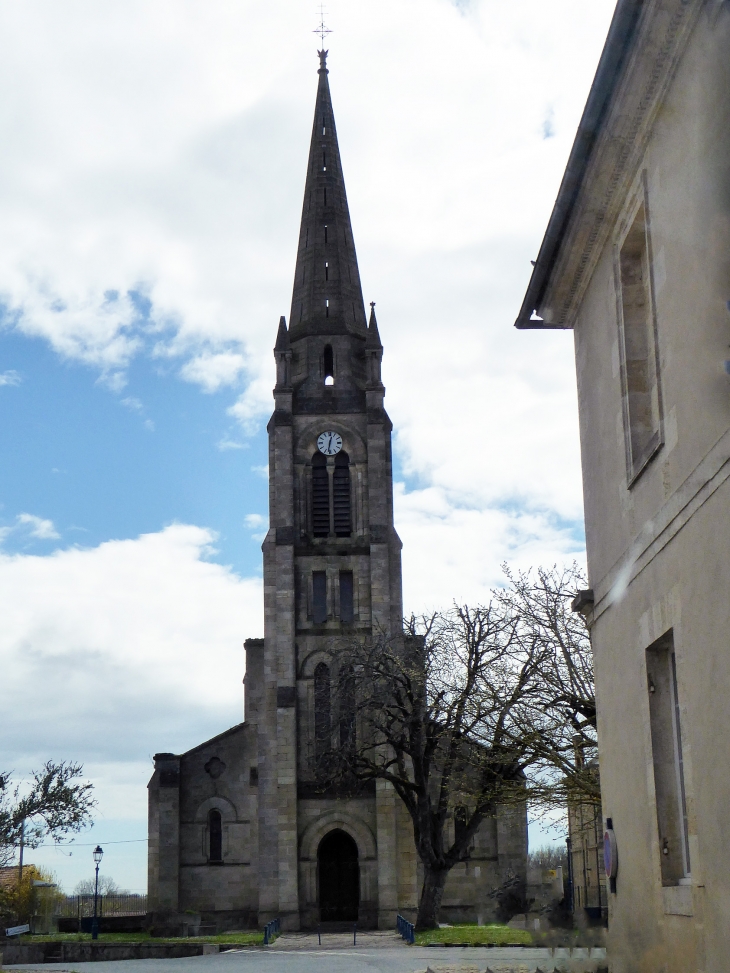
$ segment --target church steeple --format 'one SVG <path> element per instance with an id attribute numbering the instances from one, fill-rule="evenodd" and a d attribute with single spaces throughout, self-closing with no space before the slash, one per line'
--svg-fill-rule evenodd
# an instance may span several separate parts
<path id="1" fill-rule="evenodd" d="M 327 51 L 320 51 L 319 79 L 306 182 L 290 318 L 290 336 L 292 341 L 311 335 L 355 334 L 364 338 L 366 331 L 366 319 L 333 112 L 326 63 Z"/>

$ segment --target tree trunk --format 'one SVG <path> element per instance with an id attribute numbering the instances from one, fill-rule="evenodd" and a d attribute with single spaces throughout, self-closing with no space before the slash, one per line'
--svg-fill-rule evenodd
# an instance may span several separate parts
<path id="1" fill-rule="evenodd" d="M 437 928 L 443 893 L 449 869 L 430 869 L 426 867 L 424 871 L 424 880 L 420 899 L 416 925 L 417 931 Z"/>

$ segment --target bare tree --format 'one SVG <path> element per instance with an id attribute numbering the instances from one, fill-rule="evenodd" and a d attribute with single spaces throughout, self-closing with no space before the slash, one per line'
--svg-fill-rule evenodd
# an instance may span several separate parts
<path id="1" fill-rule="evenodd" d="M 98 884 L 98 891 L 99 895 L 123 895 L 130 893 L 126 890 L 122 889 L 112 877 L 103 875 L 99 875 Z M 78 896 L 83 895 L 94 895 L 96 884 L 95 878 L 87 878 L 78 882 L 74 889 L 73 894 Z"/>
<path id="2" fill-rule="evenodd" d="M 77 832 L 89 823 L 96 802 L 92 796 L 93 784 L 81 780 L 83 769 L 80 764 L 63 761 L 59 763 L 48 761 L 41 770 L 32 774 L 29 788 L 23 797 L 20 785 L 13 787 L 10 773 L 0 773 L 0 865 L 8 865 L 15 857 L 16 851 L 24 847 L 35 848 L 48 836 L 56 840 L 71 832 Z"/>
<path id="3" fill-rule="evenodd" d="M 523 735 L 529 736 L 538 760 L 533 766 L 531 793 L 533 808 L 545 812 L 577 802 L 600 808 L 600 783 L 597 766 L 598 748 L 592 648 L 586 621 L 570 607 L 578 591 L 587 587 L 586 579 L 576 563 L 569 566 L 514 572 L 502 565 L 509 584 L 493 593 L 503 612 L 512 619 L 520 657 L 531 662 L 539 677 L 534 692 L 521 701 Z"/>
<path id="4" fill-rule="evenodd" d="M 454 606 L 452 610 L 407 620 L 403 636 L 337 643 L 333 649 L 341 676 L 337 698 L 339 737 L 330 750 L 320 753 L 318 772 L 327 779 L 388 780 L 403 802 L 412 820 L 416 849 L 425 869 L 416 925 L 420 929 L 436 927 L 447 874 L 463 858 L 482 821 L 503 805 L 525 804 L 527 771 L 536 758 L 530 737 L 525 741 L 520 720 L 529 696 L 536 692 L 535 658 L 520 654 L 515 621 L 498 600 L 485 607 Z M 457 804 L 465 810 L 450 842 L 447 838 L 446 822 Z"/>

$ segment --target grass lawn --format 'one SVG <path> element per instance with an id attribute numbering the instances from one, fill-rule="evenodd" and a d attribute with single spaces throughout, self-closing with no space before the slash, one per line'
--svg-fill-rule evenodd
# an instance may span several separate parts
<path id="1" fill-rule="evenodd" d="M 500 945 L 513 944 L 528 945 L 532 943 L 532 936 L 528 931 L 513 929 L 505 925 L 490 925 L 480 926 L 473 924 L 463 924 L 416 933 L 416 945 L 424 945 L 432 943 L 447 944 L 467 944 L 472 945 L 489 944 Z"/>
<path id="2" fill-rule="evenodd" d="M 258 945 L 263 943 L 263 933 L 255 930 L 244 931 L 198 937 L 160 938 L 151 938 L 148 932 L 117 933 L 99 933 L 97 941 L 106 943 L 115 942 L 125 943 L 138 942 L 164 943 L 199 942 L 222 944 Z M 59 933 L 51 935 L 25 935 L 21 938 L 25 941 L 40 942 L 91 942 L 91 934 L 77 933 Z"/>

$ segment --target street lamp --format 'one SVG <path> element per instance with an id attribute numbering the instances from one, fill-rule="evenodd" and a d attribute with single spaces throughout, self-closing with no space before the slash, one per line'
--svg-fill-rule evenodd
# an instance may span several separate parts
<path id="1" fill-rule="evenodd" d="M 99 926 L 97 914 L 98 891 L 99 871 L 99 866 L 103 856 L 103 849 L 98 844 L 93 852 L 93 859 L 95 863 L 95 881 L 94 904 L 94 914 L 92 924 L 92 940 L 98 939 L 98 928 Z"/>

